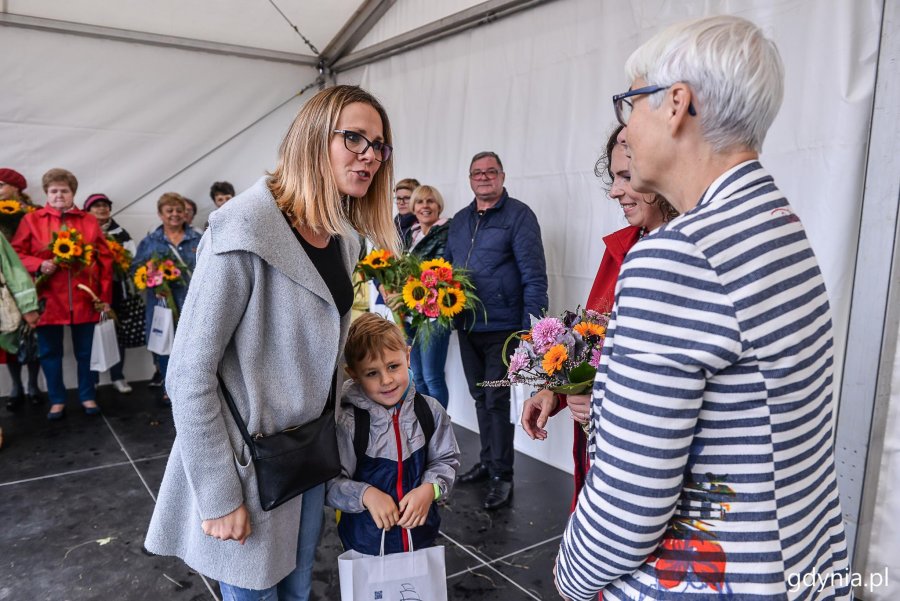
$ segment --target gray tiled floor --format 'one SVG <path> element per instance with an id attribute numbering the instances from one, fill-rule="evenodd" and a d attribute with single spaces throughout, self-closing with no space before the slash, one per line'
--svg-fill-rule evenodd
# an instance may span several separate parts
<path id="1" fill-rule="evenodd" d="M 210 600 L 218 597 L 217 583 L 207 581 L 176 559 L 154 556 L 143 550 L 143 538 L 174 434 L 170 412 L 156 404 L 156 392 L 138 383 L 133 394 L 121 397 L 106 386 L 97 396 L 105 414 L 98 418 L 85 417 L 73 400 L 63 421 L 49 424 L 45 418 L 46 406 L 30 406 L 15 416 L 0 408 L 5 441 L 0 457 L 0 562 L 0 601 L 25 599 L 78 600 L 98 599 L 159 600 Z M 572 485 L 569 475 L 517 453 L 515 498 L 511 507 L 492 513 L 480 509 L 481 486 L 458 486 L 442 512 L 442 540 L 446 553 L 449 599 L 473 600 L 557 599 L 550 572 L 568 512 Z M 313 600 L 340 600 L 336 558 L 341 552 L 332 511 L 326 508 L 325 527 L 314 573 Z M 464 470 L 477 459 L 478 435 L 457 427 Z"/>

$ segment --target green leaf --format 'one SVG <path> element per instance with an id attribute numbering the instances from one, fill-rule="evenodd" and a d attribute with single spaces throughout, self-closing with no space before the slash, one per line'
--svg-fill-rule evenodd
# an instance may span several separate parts
<path id="1" fill-rule="evenodd" d="M 596 375 L 596 369 L 587 362 L 586 361 L 573 368 L 569 372 L 569 381 L 575 383 L 581 383 L 589 381 L 593 381 Z"/>

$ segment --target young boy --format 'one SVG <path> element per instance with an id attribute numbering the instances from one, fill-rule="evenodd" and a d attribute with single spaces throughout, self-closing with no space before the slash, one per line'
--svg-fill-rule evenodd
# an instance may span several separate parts
<path id="1" fill-rule="evenodd" d="M 448 415 L 436 400 L 416 393 L 409 370 L 409 352 L 404 334 L 395 324 L 375 314 L 366 313 L 351 325 L 345 348 L 347 370 L 352 379 L 344 384 L 338 421 L 338 439 L 343 473 L 327 484 L 327 504 L 342 511 L 338 531 L 344 547 L 370 555 L 379 555 L 383 529 L 388 531 L 385 537 L 385 554 L 410 550 L 405 528 L 410 529 L 415 549 L 433 546 L 440 524 L 435 501 L 447 496 L 454 481 L 459 462 L 459 451 Z"/>

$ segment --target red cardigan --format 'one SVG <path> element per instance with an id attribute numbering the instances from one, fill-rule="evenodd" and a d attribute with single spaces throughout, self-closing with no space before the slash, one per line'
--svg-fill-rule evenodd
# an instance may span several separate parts
<path id="1" fill-rule="evenodd" d="M 639 239 L 641 228 L 629 226 L 604 237 L 605 250 L 586 304 L 586 308 L 605 313 L 610 312 L 614 303 L 616 282 L 625 256 Z M 575 487 L 571 510 L 573 510 L 589 469 L 589 461 L 587 455 L 587 443 L 585 434 L 578 422 L 574 422 L 573 454 Z M 565 395 L 557 395 L 559 403 L 555 414 L 567 406 Z"/>

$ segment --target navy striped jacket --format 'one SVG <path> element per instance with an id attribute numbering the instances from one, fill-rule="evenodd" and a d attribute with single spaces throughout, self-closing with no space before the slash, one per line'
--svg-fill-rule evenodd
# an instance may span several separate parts
<path id="1" fill-rule="evenodd" d="M 639 242 L 627 256 L 618 281 L 612 319 L 594 389 L 592 412 L 592 468 L 564 536 L 558 559 L 558 584 L 564 596 L 589 600 L 602 588 L 604 599 L 669 599 L 687 596 L 699 599 L 812 600 L 849 599 L 848 558 L 836 482 L 833 451 L 833 338 L 829 304 L 819 267 L 800 221 L 761 164 L 751 160 L 729 170 L 712 184 L 696 207 Z"/>

